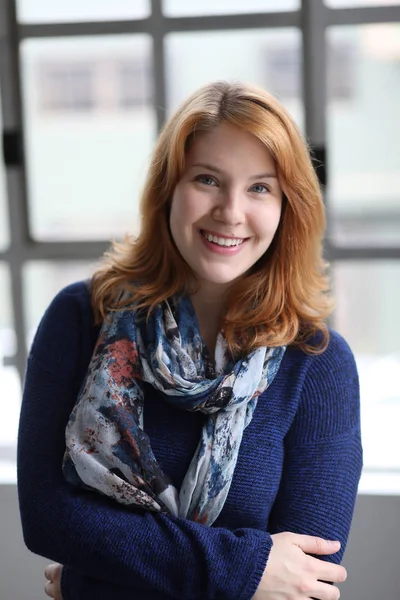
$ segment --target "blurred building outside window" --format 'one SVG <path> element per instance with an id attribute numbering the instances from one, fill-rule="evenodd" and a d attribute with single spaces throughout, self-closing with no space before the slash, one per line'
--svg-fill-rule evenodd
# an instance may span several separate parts
<path id="1" fill-rule="evenodd" d="M 123 109 L 127 109 L 145 106 L 151 106 L 153 99 L 153 84 L 151 66 L 143 60 L 134 60 L 131 58 L 127 57 L 116 64 L 118 74 L 118 106 Z"/>
<path id="2" fill-rule="evenodd" d="M 93 74 L 93 70 L 90 65 L 85 65 L 84 62 L 78 61 L 76 63 L 64 64 L 60 63 L 56 64 L 44 64 L 40 66 L 40 82 L 38 86 L 40 98 L 40 108 L 44 111 L 87 111 L 93 109 L 95 105 Z"/>
<path id="3" fill-rule="evenodd" d="M 109 58 L 105 57 L 86 62 L 84 56 L 75 58 L 73 62 L 61 57 L 55 61 L 38 63 L 35 67 L 37 80 L 38 108 L 43 116 L 66 113 L 109 111 L 118 111 L 152 106 L 152 72 L 150 63 L 146 55 L 135 58 L 127 53 L 126 56 Z"/>
<path id="4" fill-rule="evenodd" d="M 400 237 L 400 119 L 399 115 L 400 81 L 399 73 L 400 63 L 400 23 L 387 24 L 334 27 L 327 30 L 327 81 L 328 95 L 327 114 L 328 186 L 327 190 L 330 234 L 337 243 L 351 246 L 364 245 L 398 245 Z M 351 101 L 343 101 L 332 94 L 330 83 L 334 75 L 333 47 L 353 47 L 351 62 L 351 78 L 353 90 Z M 343 73 L 348 69 L 348 59 L 343 62 Z"/>
<path id="5" fill-rule="evenodd" d="M 26 126 L 25 130 L 28 192 L 30 205 L 30 225 L 33 238 L 40 241 L 121 239 L 126 233 L 138 233 L 138 203 L 156 133 L 156 114 L 153 102 L 153 69 L 151 49 L 152 44 L 150 35 L 134 35 L 106 36 L 28 40 L 22 44 L 21 53 L 23 84 L 23 107 Z M 43 74 L 58 68 L 65 76 L 56 80 L 59 87 L 43 86 Z M 79 73 L 79 66 L 84 64 L 87 77 L 83 82 L 80 76 L 70 76 L 72 71 Z M 67 104 L 63 98 L 67 96 L 72 99 Z M 55 95 L 57 104 L 49 102 Z"/>
<path id="6" fill-rule="evenodd" d="M 301 56 L 299 52 L 299 48 L 294 45 L 269 45 L 265 55 L 265 59 L 268 73 L 268 81 L 277 96 L 281 99 L 289 99 L 298 98 L 301 90 Z M 333 100 L 353 100 L 356 88 L 356 83 L 354 71 L 356 46 L 349 42 L 339 40 L 338 43 L 333 43 L 327 51 L 327 69 L 329 73 L 327 80 L 327 94 Z"/>

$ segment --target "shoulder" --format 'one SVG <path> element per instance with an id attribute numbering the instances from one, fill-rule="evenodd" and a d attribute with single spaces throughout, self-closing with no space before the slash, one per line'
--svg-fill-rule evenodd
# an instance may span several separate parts
<path id="1" fill-rule="evenodd" d="M 49 307 L 57 307 L 80 304 L 89 306 L 91 303 L 90 284 L 90 280 L 82 280 L 70 284 L 60 290 L 53 299 Z"/>
<path id="2" fill-rule="evenodd" d="M 338 368 L 342 370 L 345 369 L 356 372 L 356 364 L 354 355 L 348 343 L 343 336 L 333 329 L 329 329 L 329 339 L 327 347 L 322 353 L 314 355 L 314 354 L 309 355 L 309 367 L 312 371 L 313 375 L 317 376 L 319 372 L 324 375 L 328 372 L 334 371 Z M 310 343 L 312 346 L 314 340 L 317 344 L 320 339 L 320 334 L 312 339 Z"/>
<path id="3" fill-rule="evenodd" d="M 73 283 L 61 289 L 52 300 L 44 313 L 39 329 L 44 325 L 48 326 L 50 324 L 56 327 L 65 327 L 69 324 L 71 320 L 76 319 L 80 315 L 85 316 L 93 321 L 93 312 L 91 306 L 90 281 L 86 280 Z"/>
<path id="4" fill-rule="evenodd" d="M 314 355 L 295 350 L 299 361 L 303 363 L 303 378 L 296 417 L 292 431 L 294 443 L 333 438 L 360 427 L 360 406 L 359 383 L 356 363 L 353 352 L 345 339 L 337 331 L 329 329 L 329 342 L 326 348 L 322 353 Z M 318 335 L 314 340 L 318 344 Z"/>
<path id="5" fill-rule="evenodd" d="M 82 356 L 86 361 L 86 356 L 91 354 L 99 330 L 95 325 L 91 302 L 90 281 L 80 281 L 69 285 L 59 291 L 50 303 L 43 316 L 36 332 L 30 351 L 30 355 L 53 370 L 61 372 L 70 360 L 78 359 Z"/>
<path id="6" fill-rule="evenodd" d="M 333 375 L 337 376 L 337 372 L 345 369 L 345 373 L 350 374 L 357 375 L 357 369 L 354 355 L 347 341 L 335 330 L 329 328 L 328 332 L 329 336 L 327 345 L 324 351 L 318 353 L 306 352 L 297 346 L 289 346 L 285 354 L 283 364 L 287 373 L 289 372 L 296 373 L 296 378 L 303 384 L 310 380 L 322 382 L 331 380 Z M 322 334 L 319 332 L 309 339 L 308 343 L 311 348 L 317 348 L 322 340 Z"/>

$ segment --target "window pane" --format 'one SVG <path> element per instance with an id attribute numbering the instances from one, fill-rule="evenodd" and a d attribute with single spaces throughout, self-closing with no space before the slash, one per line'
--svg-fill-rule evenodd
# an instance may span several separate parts
<path id="1" fill-rule="evenodd" d="M 16 482 L 16 448 L 21 396 L 21 385 L 19 375 L 16 368 L 11 366 L 3 367 L 0 366 L 0 391 L 1 397 L 6 400 L 0 403 L 0 484 L 8 484 Z"/>
<path id="2" fill-rule="evenodd" d="M 170 113 L 178 104 L 201 85 L 217 79 L 232 80 L 242 80 L 259 85 L 278 96 L 301 128 L 303 124 L 303 108 L 301 92 L 301 38 L 299 30 L 291 29 L 239 31 L 227 31 L 170 34 L 166 39 L 167 91 L 167 102 Z"/>
<path id="3" fill-rule="evenodd" d="M 8 219 L 6 207 L 6 191 L 4 179 L 4 171 L 3 166 L 4 165 L 0 164 L 0 251 L 5 249 L 9 243 L 9 230 L 7 226 L 8 222 Z"/>
<path id="4" fill-rule="evenodd" d="M 156 118 L 152 102 L 153 84 L 151 49 L 151 38 L 145 35 L 131 36 L 64 39 L 29 40 L 22 45 L 23 93 L 26 130 L 28 190 L 32 236 L 41 240 L 106 239 L 123 236 L 127 232 L 135 231 L 137 227 L 138 200 L 156 132 Z"/>
<path id="5" fill-rule="evenodd" d="M 330 92 L 327 117 L 329 160 L 328 198 L 330 205 L 332 232 L 337 242 L 353 245 L 361 244 L 380 245 L 399 244 L 400 234 L 400 82 L 399 71 L 400 49 L 400 24 L 384 24 L 368 26 L 333 28 L 328 33 L 328 60 L 327 81 L 339 81 L 338 94 L 333 94 L 332 85 L 328 86 Z M 343 57 L 334 61 L 332 55 L 334 50 Z"/>
<path id="6" fill-rule="evenodd" d="M 399 4 L 399 0 L 325 0 L 326 5 L 332 8 L 352 7 L 375 6 L 393 6 Z"/>
<path id="7" fill-rule="evenodd" d="M 9 243 L 9 230 L 8 223 L 7 204 L 6 191 L 5 168 L 4 163 L 1 156 L 0 161 L 0 251 L 5 249 Z M 1 102 L 0 103 L 0 131 L 2 131 L 2 117 Z M 1 101 L 1 95 L 0 100 Z"/>
<path id="8" fill-rule="evenodd" d="M 217 14 L 230 14 L 287 11 L 300 9 L 300 0 L 280 0 L 280 3 L 275 0 L 248 0 L 244 3 L 243 0 L 197 0 L 189 2 L 186 0 L 163 0 L 163 13 L 169 16 L 210 15 Z"/>
<path id="9" fill-rule="evenodd" d="M 335 315 L 335 327 L 346 338 L 355 354 L 360 374 L 362 423 L 365 469 L 400 469 L 400 447 L 398 443 L 398 425 L 400 421 L 400 321 L 398 317 L 400 302 L 400 262 L 382 262 L 377 261 L 365 263 L 356 262 L 337 264 L 334 268 L 334 279 L 337 301 L 337 309 Z"/>
<path id="10" fill-rule="evenodd" d="M 11 286 L 10 275 L 8 267 L 5 263 L 0 262 L 0 368 L 3 363 L 3 358 L 13 356 L 16 351 L 16 342 L 13 322 L 13 318 L 11 296 Z"/>
<path id="11" fill-rule="evenodd" d="M 11 304 L 11 295 L 9 271 L 5 263 L 0 263 L 0 399 L 0 483 L 10 483 L 15 481 L 16 473 L 16 445 L 21 393 L 20 381 L 16 368 L 10 366 L 6 366 L 4 360 L 8 357 L 14 355 L 16 350 L 16 345 Z"/>
<path id="12" fill-rule="evenodd" d="M 114 0 L 111 2 L 107 0 L 58 0 L 54 3 L 47 0 L 17 0 L 17 9 L 19 21 L 30 23 L 96 21 L 102 21 L 124 19 L 134 19 L 147 17 L 150 13 L 150 5 L 149 0 Z"/>
<path id="13" fill-rule="evenodd" d="M 27 326 L 27 332 L 28 336 L 27 343 L 28 347 L 30 346 L 39 323 L 47 307 L 58 292 L 67 285 L 76 281 L 88 279 L 92 274 L 96 268 L 96 264 L 82 261 L 65 262 L 39 261 L 33 261 L 26 264 L 23 271 L 24 295 L 24 309 Z"/>

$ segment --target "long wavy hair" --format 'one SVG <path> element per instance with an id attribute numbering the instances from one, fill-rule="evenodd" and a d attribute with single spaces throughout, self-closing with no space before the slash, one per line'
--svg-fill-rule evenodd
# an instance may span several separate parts
<path id="1" fill-rule="evenodd" d="M 128 237 L 121 243 L 113 243 L 92 279 L 92 302 L 96 320 L 99 324 L 110 310 L 118 310 L 133 301 L 149 315 L 156 305 L 176 294 L 191 293 L 196 285 L 195 275 L 174 244 L 169 227 L 169 218 L 173 193 L 185 167 L 185 153 L 196 132 L 210 130 L 225 122 L 253 134 L 267 147 L 275 162 L 284 198 L 280 222 L 272 243 L 267 251 L 250 270 L 233 283 L 227 294 L 222 328 L 232 357 L 245 356 L 259 346 L 296 345 L 311 353 L 320 353 L 326 348 L 329 337 L 325 320 L 332 310 L 332 301 L 322 253 L 322 243 L 325 226 L 324 208 L 319 185 L 307 146 L 294 122 L 275 97 L 257 87 L 241 83 L 215 82 L 202 87 L 191 96 L 166 123 L 156 143 L 140 203 L 140 233 L 136 239 Z"/>

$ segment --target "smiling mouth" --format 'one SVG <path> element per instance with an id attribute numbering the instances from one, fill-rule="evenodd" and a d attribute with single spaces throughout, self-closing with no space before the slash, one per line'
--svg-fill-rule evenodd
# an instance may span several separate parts
<path id="1" fill-rule="evenodd" d="M 222 247 L 235 247 L 240 245 L 248 238 L 239 238 L 225 237 L 214 235 L 204 230 L 200 230 L 201 235 L 210 242 Z"/>

